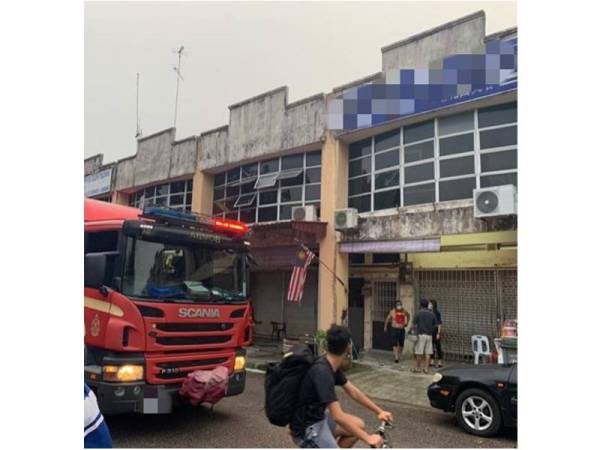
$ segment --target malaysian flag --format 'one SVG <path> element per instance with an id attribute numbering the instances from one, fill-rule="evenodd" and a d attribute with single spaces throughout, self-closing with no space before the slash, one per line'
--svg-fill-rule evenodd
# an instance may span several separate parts
<path id="1" fill-rule="evenodd" d="M 302 248 L 297 254 L 294 262 L 294 266 L 291 277 L 287 297 L 288 301 L 299 303 L 301 300 L 303 293 L 304 285 L 308 268 L 310 264 L 315 256 L 315 254 L 306 248 Z"/>

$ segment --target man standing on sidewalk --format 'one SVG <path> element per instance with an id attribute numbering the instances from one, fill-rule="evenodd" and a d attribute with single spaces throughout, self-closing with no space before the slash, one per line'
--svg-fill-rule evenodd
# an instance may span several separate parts
<path id="1" fill-rule="evenodd" d="M 415 367 L 410 371 L 415 372 L 419 372 L 422 370 L 424 374 L 428 374 L 430 358 L 433 351 L 432 337 L 436 323 L 436 317 L 428 308 L 428 301 L 425 299 L 420 299 L 420 309 L 415 316 L 411 330 L 416 328 L 417 336 L 417 341 L 414 352 L 416 356 L 415 363 Z"/>
<path id="2" fill-rule="evenodd" d="M 402 303 L 399 300 L 396 304 L 395 308 L 390 311 L 384 323 L 384 333 L 387 332 L 388 325 L 391 321 L 391 336 L 393 343 L 393 350 L 396 364 L 400 361 L 398 360 L 402 354 L 405 340 L 405 328 L 408 324 L 410 320 L 410 315 L 403 307 Z"/>

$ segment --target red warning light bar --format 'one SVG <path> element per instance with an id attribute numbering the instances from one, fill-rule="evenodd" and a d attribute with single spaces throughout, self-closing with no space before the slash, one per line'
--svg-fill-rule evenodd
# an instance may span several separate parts
<path id="1" fill-rule="evenodd" d="M 213 219 L 213 230 L 220 232 L 228 232 L 243 235 L 247 233 L 249 229 L 247 224 L 239 221 L 227 219 Z"/>

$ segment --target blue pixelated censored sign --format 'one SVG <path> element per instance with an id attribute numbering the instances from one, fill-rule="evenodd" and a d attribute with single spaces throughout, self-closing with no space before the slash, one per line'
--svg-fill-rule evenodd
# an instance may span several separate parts
<path id="1" fill-rule="evenodd" d="M 351 130 L 370 127 L 398 118 L 439 108 L 510 90 L 517 89 L 517 37 L 487 42 L 484 54 L 458 54 L 447 57 L 442 60 L 441 68 L 403 69 L 385 72 L 385 81 L 378 83 L 371 83 L 347 89 L 331 101 L 328 106 L 328 127 L 333 130 Z"/>

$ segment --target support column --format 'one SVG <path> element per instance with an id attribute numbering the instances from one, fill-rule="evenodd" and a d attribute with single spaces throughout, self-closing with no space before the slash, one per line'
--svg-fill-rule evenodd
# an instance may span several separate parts
<path id="1" fill-rule="evenodd" d="M 192 203 L 192 211 L 198 213 L 210 215 L 212 216 L 213 204 L 214 175 L 208 173 L 200 170 L 197 170 L 193 178 Z"/>
<path id="2" fill-rule="evenodd" d="M 129 194 L 122 192 L 118 191 L 114 191 L 112 195 L 112 203 L 118 204 L 120 205 L 124 205 L 128 206 L 129 204 Z"/>
<path id="3" fill-rule="evenodd" d="M 334 211 L 347 206 L 348 168 L 348 154 L 347 145 L 336 139 L 331 131 L 327 131 L 325 142 L 322 148 L 321 189 L 321 211 L 320 220 L 327 223 L 326 233 L 320 244 L 320 258 L 344 283 L 348 288 L 348 255 L 338 252 L 337 238 L 334 223 Z M 319 274 L 318 329 L 327 330 L 332 323 L 340 324 L 342 311 L 348 308 L 348 297 L 343 287 L 330 271 L 321 265 L 319 265 Z"/>

